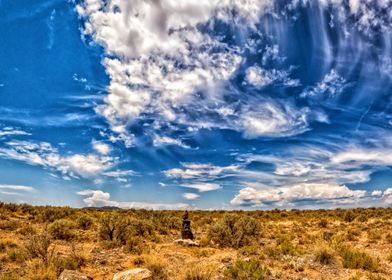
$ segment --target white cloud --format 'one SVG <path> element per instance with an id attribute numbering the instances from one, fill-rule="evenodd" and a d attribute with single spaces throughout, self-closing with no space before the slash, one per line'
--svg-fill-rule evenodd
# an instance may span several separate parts
<path id="1" fill-rule="evenodd" d="M 114 205 L 109 205 L 110 203 L 110 194 L 102 191 L 100 190 L 91 190 L 87 189 L 89 190 L 85 190 L 77 192 L 78 195 L 84 196 L 88 196 L 87 198 L 83 199 L 84 203 L 89 207 L 97 207 L 108 206 L 112 206 Z"/>
<path id="2" fill-rule="evenodd" d="M 301 83 L 297 80 L 289 79 L 289 72 L 274 69 L 270 70 L 266 70 L 257 66 L 250 66 L 246 71 L 246 76 L 245 78 L 247 82 L 257 87 L 263 87 L 271 84 L 276 81 L 277 81 L 287 86 L 297 86 Z"/>
<path id="3" fill-rule="evenodd" d="M 383 193 L 381 190 L 374 190 L 373 192 L 372 190 L 371 196 L 374 197 L 381 197 Z"/>
<path id="4" fill-rule="evenodd" d="M 281 205 L 291 203 L 295 205 L 297 203 L 308 200 L 315 201 L 321 203 L 335 203 L 339 204 L 354 203 L 365 197 L 366 191 L 360 190 L 352 190 L 345 186 L 325 184 L 304 183 L 296 185 L 284 187 L 257 188 L 257 186 L 251 185 L 240 190 L 238 194 L 232 199 L 231 203 L 234 205 L 261 206 L 270 205 Z"/>
<path id="5" fill-rule="evenodd" d="M 181 141 L 180 140 L 165 136 L 163 136 L 155 135 L 153 142 L 153 145 L 157 147 L 157 146 L 168 145 L 176 145 L 183 148 L 188 149 L 191 147 L 185 144 Z"/>
<path id="6" fill-rule="evenodd" d="M 86 206 L 91 207 L 100 207 L 109 206 L 122 208 L 127 209 L 136 208 L 134 209 L 144 208 L 142 209 L 165 210 L 185 209 L 189 208 L 189 205 L 184 203 L 156 203 L 134 202 L 122 202 L 116 201 L 109 199 L 111 198 L 110 193 L 104 192 L 100 190 L 92 190 L 88 189 L 77 192 L 77 194 L 83 196 L 88 196 L 82 200 Z"/>
<path id="7" fill-rule="evenodd" d="M 3 190 L 23 191 L 28 192 L 32 192 L 36 190 L 34 188 L 30 186 L 16 185 L 4 184 L 0 184 L 0 189 Z"/>
<path id="8" fill-rule="evenodd" d="M 109 177 L 122 177 L 137 176 L 138 174 L 138 173 L 132 170 L 115 170 L 111 171 L 107 171 L 102 174 Z"/>
<path id="9" fill-rule="evenodd" d="M 169 178 L 177 178 L 185 180 L 208 180 L 227 177 L 234 173 L 239 167 L 235 165 L 225 166 L 216 166 L 211 164 L 191 163 L 182 163 L 183 169 L 179 168 L 175 168 L 168 170 L 164 171 L 165 176 Z"/>
<path id="10" fill-rule="evenodd" d="M 383 200 L 388 204 L 392 204 L 392 188 L 390 188 L 386 189 L 383 193 Z"/>
<path id="11" fill-rule="evenodd" d="M 343 163 L 350 164 L 363 163 L 369 165 L 392 165 L 392 149 L 388 148 L 380 149 L 378 148 L 374 149 L 368 148 L 370 149 L 362 148 L 355 148 L 353 149 L 349 149 L 345 151 L 339 153 L 330 160 L 334 163 Z"/>
<path id="12" fill-rule="evenodd" d="M 115 164 L 116 159 L 112 157 L 93 154 L 81 155 L 83 154 L 76 154 L 68 156 L 61 156 L 57 149 L 51 146 L 51 144 L 44 142 L 35 143 L 26 141 L 13 141 L 5 143 L 6 147 L 0 149 L 0 157 L 23 161 L 32 165 L 39 165 L 50 168 L 53 168 L 59 171 L 65 175 L 69 175 L 72 177 L 82 176 L 83 177 L 90 177 L 99 175 L 99 174 L 112 168 Z"/>
<path id="13" fill-rule="evenodd" d="M 103 157 L 92 154 L 86 155 L 75 154 L 71 156 L 67 157 L 60 158 L 59 162 L 56 164 L 58 169 L 63 173 L 70 173 L 74 172 L 80 175 L 85 176 L 89 176 L 96 175 L 106 170 L 111 168 L 113 165 L 113 158 L 108 156 Z"/>
<path id="14" fill-rule="evenodd" d="M 25 136 L 29 136 L 32 134 L 27 132 L 26 132 L 22 130 L 11 127 L 5 127 L 1 130 L 0 131 L 0 138 L 6 136 L 16 136 L 20 135 Z"/>
<path id="15" fill-rule="evenodd" d="M 335 69 L 333 69 L 325 75 L 322 81 L 321 81 L 315 86 L 309 90 L 306 91 L 300 96 L 305 97 L 311 96 L 318 97 L 333 97 L 342 92 L 348 85 L 345 79 L 340 76 Z"/>
<path id="16" fill-rule="evenodd" d="M 30 186 L 16 185 L 4 184 L 0 184 L 0 194 L 8 195 L 13 196 L 20 196 L 27 192 L 28 193 L 34 192 L 35 190 L 34 188 Z"/>
<path id="17" fill-rule="evenodd" d="M 198 194 L 192 193 L 184 193 L 183 196 L 185 199 L 190 200 L 194 200 L 200 197 Z"/>
<path id="18" fill-rule="evenodd" d="M 206 183 L 198 182 L 200 183 L 195 183 L 183 184 L 182 186 L 184 187 L 198 190 L 200 192 L 205 192 L 217 190 L 223 188 L 219 185 L 214 183 Z"/>
<path id="19" fill-rule="evenodd" d="M 228 23 L 235 22 L 242 22 L 240 30 L 246 34 L 259 20 L 261 13 L 272 6 L 272 1 L 243 0 L 190 0 L 180 3 L 172 0 L 130 2 L 125 0 L 107 1 L 86 1 L 76 7 L 79 15 L 86 19 L 84 34 L 91 34 L 96 42 L 103 46 L 110 57 L 105 58 L 103 63 L 110 78 L 109 94 L 104 103 L 95 110 L 107 119 L 113 132 L 119 136 L 112 136 L 112 141 L 125 141 L 130 146 L 133 138 L 129 131 L 129 126 L 138 119 L 152 115 L 157 122 L 185 125 L 192 129 L 203 127 L 228 128 L 237 130 L 244 133 L 249 137 L 269 136 L 278 137 L 297 134 L 307 130 L 309 110 L 283 104 L 279 107 L 267 100 L 259 100 L 250 106 L 239 107 L 234 110 L 233 105 L 227 101 L 221 88 L 223 83 L 227 82 L 242 62 L 241 51 L 237 46 L 229 46 L 211 32 L 201 32 L 198 26 L 216 18 Z M 288 73 L 278 70 L 265 70 L 252 66 L 247 72 L 248 81 L 259 86 L 278 80 L 288 86 L 296 86 L 298 82 L 289 78 Z M 185 147 L 179 140 L 163 137 L 154 140 L 155 144 L 174 144 Z M 204 116 L 217 113 L 220 118 L 212 120 L 203 120 Z M 274 46 L 270 52 L 278 52 Z M 252 106 L 256 103 L 266 105 Z M 211 23 L 207 28 L 213 28 Z M 201 99 L 199 92 L 203 92 Z"/>
<path id="20" fill-rule="evenodd" d="M 93 140 L 92 144 L 94 149 L 95 150 L 99 153 L 103 155 L 105 155 L 109 154 L 111 150 L 110 146 L 104 143 Z"/>
<path id="21" fill-rule="evenodd" d="M 238 124 L 241 129 L 248 138 L 252 138 L 262 136 L 288 136 L 298 134 L 308 130 L 308 120 L 310 113 L 308 108 L 299 109 L 292 107 L 287 104 L 278 105 L 271 102 L 265 102 L 257 106 L 250 108 L 240 116 Z"/>
<path id="22" fill-rule="evenodd" d="M 358 12 L 360 4 L 360 0 L 349 0 L 349 4 L 351 12 L 355 14 Z"/>

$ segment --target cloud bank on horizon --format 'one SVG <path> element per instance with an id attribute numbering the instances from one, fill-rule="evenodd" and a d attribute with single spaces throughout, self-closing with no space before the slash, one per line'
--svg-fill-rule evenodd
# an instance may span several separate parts
<path id="1" fill-rule="evenodd" d="M 18 14 L 17 5 L 0 3 L 5 31 L 7 24 L 21 24 L 21 34 L 4 33 L 5 43 L 0 49 L 0 62 L 6 66 L 0 72 L 0 94 L 5 97 L 0 103 L 0 162 L 5 164 L 3 180 L 0 184 L 0 198 L 7 201 L 94 206 L 113 206 L 127 208 L 176 209 L 195 208 L 211 209 L 320 208 L 362 206 L 389 206 L 392 202 L 392 94 L 392 0 L 328 0 L 311 1 L 303 0 L 216 0 L 160 1 L 90 0 L 67 2 L 41 0 L 32 6 L 29 14 Z M 41 54 L 38 59 L 12 54 L 17 51 Z M 23 36 L 35 27 L 42 40 Z M 19 172 L 33 175 L 20 179 Z M 19 44 L 24 37 L 30 44 Z"/>

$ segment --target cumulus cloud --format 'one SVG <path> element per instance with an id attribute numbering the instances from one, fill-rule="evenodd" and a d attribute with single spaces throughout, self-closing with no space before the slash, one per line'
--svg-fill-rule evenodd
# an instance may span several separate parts
<path id="1" fill-rule="evenodd" d="M 137 202 L 115 201 L 110 199 L 111 197 L 110 193 L 99 190 L 86 189 L 81 191 L 77 192 L 78 195 L 83 196 L 88 196 L 82 200 L 87 207 L 101 207 L 108 206 L 121 208 L 128 209 L 143 209 L 164 210 L 185 209 L 189 208 L 189 205 L 184 203 L 175 203 L 171 204 L 167 203 L 155 203 Z"/>
<path id="2" fill-rule="evenodd" d="M 343 92 L 344 89 L 349 85 L 343 77 L 341 77 L 335 69 L 331 69 L 317 85 L 308 90 L 303 93 L 302 92 L 302 97 L 315 97 L 324 98 L 333 97 Z"/>
<path id="3" fill-rule="evenodd" d="M 239 193 L 230 201 L 234 205 L 252 206 L 279 205 L 296 204 L 302 201 L 312 201 L 320 203 L 335 203 L 340 204 L 353 203 L 365 197 L 366 191 L 360 190 L 352 190 L 345 186 L 324 184 L 303 183 L 296 185 L 284 187 L 285 186 L 280 187 L 258 188 L 254 186 L 249 186 L 240 190 Z"/>
<path id="4" fill-rule="evenodd" d="M 390 188 L 386 189 L 383 193 L 383 197 L 382 195 L 384 201 L 388 204 L 392 204 L 392 188 Z"/>
<path id="5" fill-rule="evenodd" d="M 245 78 L 247 82 L 257 87 L 261 87 L 269 85 L 273 83 L 273 82 L 277 82 L 283 84 L 287 86 L 297 86 L 301 83 L 297 80 L 289 79 L 289 73 L 285 71 L 273 69 L 271 70 L 266 70 L 260 67 L 256 66 L 250 66 L 246 71 L 246 76 Z"/>
<path id="6" fill-rule="evenodd" d="M 266 103 L 259 106 L 236 106 L 228 101 L 222 88 L 239 67 L 242 59 L 240 46 L 227 44 L 220 36 L 215 35 L 214 24 L 218 19 L 224 23 L 239 22 L 244 23 L 237 29 L 245 34 L 259 21 L 260 15 L 272 5 L 272 1 L 241 0 L 187 1 L 180 4 L 172 0 L 152 1 L 140 1 L 130 4 L 126 0 L 110 1 L 86 1 L 76 7 L 79 15 L 85 19 L 84 34 L 92 35 L 95 41 L 103 46 L 109 56 L 102 61 L 110 78 L 109 93 L 104 104 L 95 110 L 107 119 L 114 133 L 118 135 L 111 138 L 115 141 L 123 141 L 130 138 L 129 126 L 138 120 L 154 116 L 155 122 L 165 123 L 169 122 L 177 126 L 183 125 L 195 129 L 202 127 L 227 128 L 241 131 L 248 137 L 268 136 L 277 137 L 297 134 L 306 131 L 310 119 L 308 110 L 286 105 L 278 106 L 267 100 L 252 103 Z M 248 68 L 246 75 L 248 82 L 257 86 L 262 86 L 278 81 L 287 86 L 297 86 L 299 81 L 290 79 L 288 72 L 280 70 L 265 70 L 255 66 Z M 162 137 L 154 140 L 154 144 L 174 144 L 185 147 L 179 140 Z M 277 49 L 271 46 L 271 56 L 276 56 Z M 246 93 L 241 93 L 238 99 L 243 100 Z M 203 116 L 210 116 L 208 120 L 204 120 Z M 272 124 L 265 120 L 272 118 Z M 216 118 L 211 121 L 213 114 Z"/>
<path id="7" fill-rule="evenodd" d="M 104 143 L 93 140 L 92 144 L 94 149 L 95 150 L 99 153 L 103 155 L 105 155 L 109 154 L 111 150 L 110 146 Z"/>
<path id="8" fill-rule="evenodd" d="M 374 197 L 381 197 L 383 193 L 381 190 L 374 190 L 373 192 L 372 190 L 371 196 Z"/>

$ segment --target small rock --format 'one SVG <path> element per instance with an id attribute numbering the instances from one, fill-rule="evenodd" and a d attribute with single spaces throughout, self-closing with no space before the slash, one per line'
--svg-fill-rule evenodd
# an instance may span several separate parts
<path id="1" fill-rule="evenodd" d="M 224 264 L 231 264 L 233 261 L 232 257 L 228 256 L 225 257 L 220 261 Z"/>
<path id="2" fill-rule="evenodd" d="M 194 247 L 192 246 L 198 247 L 200 246 L 199 242 L 188 239 L 178 239 L 173 242 L 176 244 L 178 244 L 183 246 Z"/>
<path id="3" fill-rule="evenodd" d="M 152 273 L 150 270 L 143 268 L 137 268 L 133 269 L 130 269 L 126 271 L 121 272 L 114 275 L 113 280 L 144 280 L 151 279 L 152 275 Z"/>
<path id="4" fill-rule="evenodd" d="M 59 280 L 92 280 L 94 279 L 81 273 L 77 271 L 71 270 L 64 270 L 60 275 L 58 279 Z"/>

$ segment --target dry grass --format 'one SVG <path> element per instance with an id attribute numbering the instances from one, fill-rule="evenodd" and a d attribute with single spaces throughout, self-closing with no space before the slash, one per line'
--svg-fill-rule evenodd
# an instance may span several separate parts
<path id="1" fill-rule="evenodd" d="M 56 279 L 64 269 L 78 270 L 97 279 L 111 279 L 116 272 L 136 267 L 148 268 L 152 271 L 154 279 L 196 280 L 213 279 L 351 279 L 389 279 L 392 274 L 392 209 L 371 208 L 367 209 L 302 211 L 298 210 L 286 211 L 277 210 L 245 212 L 209 211 L 190 211 L 191 227 L 201 247 L 183 247 L 172 242 L 180 236 L 182 212 L 174 211 L 75 209 L 64 207 L 35 207 L 27 205 L 0 204 L 0 280 L 26 279 L 45 280 Z"/>

